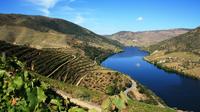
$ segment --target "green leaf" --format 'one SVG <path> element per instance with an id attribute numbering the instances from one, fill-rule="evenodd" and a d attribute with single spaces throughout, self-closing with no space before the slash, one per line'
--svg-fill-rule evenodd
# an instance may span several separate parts
<path id="1" fill-rule="evenodd" d="M 25 66 L 21 61 L 17 61 L 16 64 L 23 69 Z"/>
<path id="2" fill-rule="evenodd" d="M 22 112 L 30 112 L 27 102 L 25 99 L 21 99 L 20 101 L 17 101 L 17 106 L 18 112 L 20 110 Z"/>
<path id="3" fill-rule="evenodd" d="M 23 84 L 23 81 L 21 77 L 20 76 L 16 76 L 13 81 L 14 85 L 15 83 L 16 89 L 20 89 Z"/>
<path id="4" fill-rule="evenodd" d="M 35 110 L 35 106 L 36 107 L 38 103 L 37 94 L 37 89 L 35 88 L 33 88 L 31 92 L 30 88 L 27 88 L 26 91 L 28 98 L 30 110 L 31 111 Z"/>
<path id="5" fill-rule="evenodd" d="M 45 102 L 45 101 L 47 97 L 45 94 L 43 89 L 39 87 L 37 87 L 37 94 L 38 102 L 40 103 L 41 102 Z"/>
<path id="6" fill-rule="evenodd" d="M 42 82 L 41 81 L 41 85 L 40 85 L 42 89 L 46 90 L 48 87 L 48 85 L 46 83 Z"/>
<path id="7" fill-rule="evenodd" d="M 76 107 L 73 107 L 69 109 L 69 112 L 86 112 L 84 109 Z"/>
<path id="8" fill-rule="evenodd" d="M 0 78 L 4 76 L 6 73 L 6 71 L 4 70 L 0 70 Z"/>
<path id="9" fill-rule="evenodd" d="M 56 99 L 51 99 L 50 103 L 53 104 L 57 105 L 58 107 L 60 105 L 59 101 Z"/>
<path id="10" fill-rule="evenodd" d="M 28 80 L 28 75 L 29 75 L 28 71 L 24 71 L 24 79 L 27 80 Z"/>
<path id="11" fill-rule="evenodd" d="M 121 110 L 125 108 L 126 108 L 125 102 L 121 99 L 120 100 L 119 96 L 115 96 L 112 100 L 113 104 L 120 110 Z"/>

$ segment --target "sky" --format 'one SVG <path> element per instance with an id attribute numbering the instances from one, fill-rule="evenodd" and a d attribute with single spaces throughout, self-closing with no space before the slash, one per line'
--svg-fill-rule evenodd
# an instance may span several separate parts
<path id="1" fill-rule="evenodd" d="M 139 31 L 156 30 L 178 28 L 195 28 L 200 26 L 200 0 L 0 0 L 0 13 L 10 14 L 11 13 L 23 14 L 32 15 L 41 15 L 56 18 L 61 18 L 70 21 L 88 29 L 96 33 L 104 35 L 107 34 L 112 34 L 121 31 Z"/>

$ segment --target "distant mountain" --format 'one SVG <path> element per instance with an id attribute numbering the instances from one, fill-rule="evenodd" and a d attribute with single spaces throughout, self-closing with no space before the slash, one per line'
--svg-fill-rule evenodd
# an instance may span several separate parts
<path id="1" fill-rule="evenodd" d="M 114 52 L 118 50 L 119 50 L 122 45 L 117 42 L 107 38 L 105 38 L 92 32 L 87 29 L 70 22 L 65 20 L 40 16 L 33 16 L 14 14 L 0 14 L 0 40 L 3 40 L 10 43 L 19 44 L 25 44 L 32 47 L 41 48 L 61 48 L 59 47 L 76 49 L 84 54 L 89 55 L 93 59 L 98 56 Z M 90 55 L 90 53 L 89 49 L 95 51 L 97 55 Z"/>
<path id="2" fill-rule="evenodd" d="M 163 41 L 157 44 L 150 46 L 149 45 L 149 50 L 153 52 L 153 51 L 158 50 L 166 50 L 171 52 L 176 51 L 187 51 L 196 53 L 200 54 L 200 27 L 199 27 L 195 29 L 190 31 L 190 32 L 183 34 L 171 39 Z"/>
<path id="3" fill-rule="evenodd" d="M 146 48 L 151 54 L 151 55 L 146 57 L 145 59 L 152 63 L 153 63 L 161 67 L 171 71 L 175 71 L 185 75 L 191 77 L 195 78 L 200 79 L 200 27 L 199 27 L 195 29 L 190 31 L 190 32 L 180 35 L 171 39 L 160 42 L 154 45 L 152 45 Z"/>
<path id="4" fill-rule="evenodd" d="M 189 31 L 189 29 L 171 29 L 167 30 L 159 30 L 151 31 L 137 32 L 123 31 L 116 33 L 112 35 L 108 35 L 105 37 L 108 37 L 114 40 L 116 40 L 123 44 L 127 46 L 148 46 L 154 44 L 155 44 L 164 40 L 172 38 L 177 36 L 181 34 L 183 34 Z"/>

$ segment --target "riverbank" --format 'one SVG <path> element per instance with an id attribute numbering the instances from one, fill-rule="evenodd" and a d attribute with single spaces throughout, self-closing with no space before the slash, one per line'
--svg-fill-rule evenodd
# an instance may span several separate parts
<path id="1" fill-rule="evenodd" d="M 198 80 L 200 80 L 200 73 L 199 75 L 200 67 L 199 60 L 200 58 L 194 54 L 187 52 L 183 52 L 167 53 L 160 51 L 158 51 L 158 52 L 150 54 L 149 56 L 144 57 L 144 60 L 152 64 L 161 69 L 165 70 L 166 72 L 175 73 L 179 74 L 186 77 Z M 161 52 L 163 53 L 160 53 Z"/>
<path id="2" fill-rule="evenodd" d="M 200 80 L 200 77 L 194 76 L 188 73 L 184 72 L 180 70 L 173 69 L 172 67 L 168 67 L 164 65 L 154 62 L 156 61 L 152 61 L 146 57 L 149 57 L 147 56 L 143 58 L 145 59 L 144 60 L 148 62 L 149 62 L 149 63 L 154 65 L 160 69 L 165 70 L 167 72 L 172 73 L 176 73 L 188 78 L 191 78 L 196 80 Z M 147 48 L 143 47 L 139 48 L 142 50 L 140 51 L 144 51 L 148 53 L 149 55 L 149 56 L 153 54 L 153 52 L 150 52 Z"/>
<path id="3" fill-rule="evenodd" d="M 162 107 L 165 106 L 167 106 L 165 102 L 152 91 L 145 86 L 143 85 L 138 81 L 130 77 L 126 74 L 124 74 L 119 71 L 117 71 L 121 73 L 121 75 L 123 75 L 127 76 L 128 79 L 129 77 L 132 82 L 132 85 L 130 88 L 127 88 L 128 92 L 126 92 L 127 96 L 128 96 L 132 99 L 139 100 L 137 101 L 143 102 L 148 104 L 159 105 Z M 122 50 L 116 53 L 111 53 L 113 54 L 109 56 L 111 57 L 115 55 L 115 54 L 119 54 L 125 52 L 125 50 Z M 140 49 L 139 47 L 136 48 Z M 134 80 L 135 83 L 133 83 Z M 128 47 L 131 48 L 133 47 Z"/>
<path id="4" fill-rule="evenodd" d="M 164 101 L 149 89 L 140 83 L 136 80 L 133 80 L 133 79 L 129 77 L 132 83 L 132 86 L 131 87 L 126 89 L 124 92 L 124 94 L 128 97 L 132 99 L 136 99 L 135 100 L 149 104 L 156 105 L 160 107 L 168 107 Z"/>
<path id="5" fill-rule="evenodd" d="M 183 110 L 188 110 L 192 111 L 197 112 L 200 110 L 199 104 L 200 98 L 200 81 L 198 80 L 194 80 L 191 78 L 181 77 L 184 75 L 178 75 L 180 74 L 166 72 L 163 70 L 148 62 L 143 59 L 144 57 L 149 55 L 149 53 L 138 48 L 132 47 L 126 47 L 125 49 L 124 47 L 124 52 L 116 54 L 106 59 L 101 65 L 107 68 L 109 68 L 113 70 L 118 71 L 124 74 L 128 74 L 128 76 L 133 78 L 136 82 L 136 80 L 146 87 L 153 91 L 156 95 L 163 99 L 168 106 L 176 108 Z M 143 89 L 141 89 L 137 88 L 140 92 L 140 94 Z M 191 56 L 185 55 L 185 54 L 183 55 L 191 58 Z"/>
<path id="6" fill-rule="evenodd" d="M 180 75 L 185 77 L 190 78 L 197 80 L 200 80 L 199 78 L 192 76 L 189 74 L 185 73 L 181 71 L 176 70 L 163 65 L 156 63 L 145 58 L 143 59 L 148 62 L 149 62 L 149 63 L 154 65 L 158 68 L 170 73 L 176 73 Z"/>
<path id="7" fill-rule="evenodd" d="M 107 54 L 107 55 L 96 57 L 96 60 L 98 64 L 100 64 L 104 61 L 109 57 L 118 53 L 124 52 L 122 49 L 121 50 Z"/>

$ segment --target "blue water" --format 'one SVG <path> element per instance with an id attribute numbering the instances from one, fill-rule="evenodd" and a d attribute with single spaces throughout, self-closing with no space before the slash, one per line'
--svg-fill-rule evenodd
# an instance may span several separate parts
<path id="1" fill-rule="evenodd" d="M 139 49 L 140 48 L 132 47 L 126 47 L 125 49 L 124 47 L 124 52 L 119 53 L 109 57 L 103 63 L 102 61 L 102 66 L 121 72 L 127 74 L 131 77 L 135 79 L 150 89 L 157 95 L 163 99 L 167 104 L 168 106 L 172 107 L 176 107 L 179 109 L 194 111 L 196 112 L 200 112 L 200 81 L 185 77 L 175 73 L 170 73 L 166 72 L 163 70 L 158 68 L 152 64 L 149 63 L 143 60 L 143 57 L 148 55 L 148 53 Z"/>

